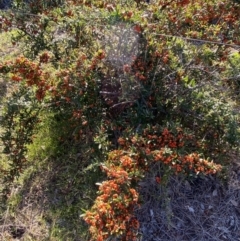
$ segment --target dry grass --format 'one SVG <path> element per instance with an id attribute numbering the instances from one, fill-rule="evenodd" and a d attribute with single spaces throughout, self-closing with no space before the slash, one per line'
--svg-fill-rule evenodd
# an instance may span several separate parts
<path id="1" fill-rule="evenodd" d="M 141 236 L 138 241 L 236 241 L 240 240 L 240 159 L 236 155 L 232 166 L 228 174 L 228 179 L 224 182 L 219 178 L 211 176 L 205 177 L 200 177 L 188 180 L 178 177 L 171 177 L 166 186 L 159 185 L 150 174 L 140 183 L 140 191 L 142 199 L 142 206 L 136 211 L 136 215 L 140 223 L 139 233 Z M 25 241 L 32 240 L 36 241 L 49 240 L 56 240 L 51 234 L 55 221 L 60 222 L 61 218 L 58 220 L 51 220 L 47 221 L 49 209 L 66 196 L 57 189 L 50 190 L 49 186 L 55 186 L 54 180 L 55 171 L 45 168 L 30 178 L 24 186 L 24 190 L 16 186 L 12 190 L 9 207 L 5 212 L 0 223 L 0 240 L 14 240 Z M 60 240 L 71 240 L 88 241 L 81 239 L 78 234 L 73 238 Z M 11 202 L 14 207 L 11 211 Z"/>
<path id="2" fill-rule="evenodd" d="M 143 204 L 140 209 L 136 210 L 136 214 L 140 222 L 140 232 L 142 235 L 141 241 L 235 241 L 240 240 L 240 158 L 238 157 L 229 171 L 229 177 L 225 184 L 218 178 L 210 176 L 201 178 L 199 177 L 190 181 L 185 180 L 178 177 L 172 177 L 165 188 L 155 182 L 155 178 L 147 177 L 141 185 L 141 194 L 143 198 Z"/>
<path id="3" fill-rule="evenodd" d="M 51 177 L 53 174 L 52 170 L 47 164 L 45 167 L 35 166 L 36 167 L 31 167 L 24 172 L 25 177 L 20 179 L 16 181 L 11 190 L 11 193 L 8 198 L 7 208 L 2 216 L 2 221 L 0 218 L 0 240 L 22 240 L 26 241 L 39 240 L 54 240 L 49 238 L 50 234 L 50 225 L 45 221 L 46 213 L 49 208 L 52 199 L 50 198 L 48 185 L 51 181 Z"/>

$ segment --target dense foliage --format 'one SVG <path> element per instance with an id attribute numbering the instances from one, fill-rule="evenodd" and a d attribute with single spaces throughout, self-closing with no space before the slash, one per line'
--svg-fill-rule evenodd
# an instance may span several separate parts
<path id="1" fill-rule="evenodd" d="M 240 40 L 240 4 L 236 1 L 189 1 L 184 0 L 168 1 L 152 1 L 148 4 L 140 1 L 49 1 L 13 1 L 11 10 L 0 13 L 0 31 L 14 31 L 12 41 L 15 46 L 22 42 L 23 50 L 22 55 L 10 60 L 3 60 L 0 64 L 0 72 L 6 81 L 13 81 L 18 86 L 10 97 L 5 100 L 3 117 L 0 122 L 4 130 L 1 138 L 4 145 L 8 166 L 0 168 L 5 184 L 3 192 L 7 196 L 12 183 L 33 162 L 39 162 L 47 157 L 63 160 L 78 155 L 80 175 L 99 175 L 99 190 L 96 197 L 93 193 L 98 190 L 93 182 L 91 196 L 95 201 L 86 201 L 80 208 L 87 209 L 81 217 L 88 223 L 93 240 L 106 240 L 112 237 L 118 237 L 122 240 L 133 240 L 137 238 L 138 222 L 134 216 L 134 208 L 141 204 L 138 192 L 138 183 L 147 172 L 151 171 L 159 184 L 166 182 L 171 175 L 182 175 L 189 179 L 200 175 L 214 175 L 229 166 L 227 155 L 239 145 L 239 74 L 240 56 L 239 52 Z M 159 170 L 154 171 L 150 167 L 159 161 Z M 45 154 L 41 154 L 43 141 L 45 141 Z"/>

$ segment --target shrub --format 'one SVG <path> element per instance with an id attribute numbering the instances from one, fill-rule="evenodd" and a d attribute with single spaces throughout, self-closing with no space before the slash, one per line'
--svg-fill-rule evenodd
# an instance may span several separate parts
<path id="1" fill-rule="evenodd" d="M 91 209 L 84 214 L 84 219 L 90 226 L 90 230 L 93 240 L 105 240 L 111 237 L 121 237 L 121 240 L 133 240 L 137 239 L 138 222 L 134 216 L 134 210 L 139 203 L 138 193 L 136 190 L 136 184 L 153 165 L 156 162 L 160 162 L 163 167 L 164 172 L 157 177 L 156 181 L 160 183 L 164 180 L 168 179 L 172 173 L 178 174 L 182 174 L 188 177 L 194 174 L 197 175 L 202 174 L 206 175 L 215 174 L 221 170 L 222 166 L 211 161 L 201 158 L 200 153 L 194 153 L 186 154 L 189 140 L 193 141 L 192 136 L 184 133 L 183 129 L 177 128 L 174 133 L 165 128 L 164 130 L 158 126 L 153 126 L 143 130 L 142 135 L 127 135 L 127 138 L 119 137 L 118 142 L 121 149 L 110 152 L 107 160 L 101 167 L 103 171 L 107 174 L 108 180 L 99 184 L 99 195 L 96 199 Z"/>
<path id="2" fill-rule="evenodd" d="M 188 1 L 160 1 L 156 4 L 130 4 L 134 1 L 127 1 L 122 4 L 111 1 L 68 1 L 59 8 L 60 2 L 33 1 L 26 5 L 22 0 L 13 6 L 19 11 L 2 14 L 0 25 L 2 30 L 7 31 L 14 26 L 18 31 L 18 35 L 13 38 L 14 43 L 21 41 L 25 44 L 24 55 L 9 61 L 1 61 L 0 71 L 6 79 L 19 83 L 19 90 L 8 100 L 2 124 L 6 131 L 2 138 L 10 158 L 11 168 L 6 175 L 10 181 L 22 173 L 28 150 L 27 145 L 33 141 L 36 146 L 41 136 L 40 125 L 36 124 L 37 120 L 44 121 L 43 126 L 52 127 L 48 118 L 54 118 L 55 128 L 61 129 L 61 133 L 52 132 L 52 142 L 56 150 L 64 146 L 65 157 L 72 146 L 80 149 L 83 159 L 79 169 L 100 166 L 108 179 L 99 184 L 99 193 L 92 207 L 85 214 L 84 218 L 89 225 L 93 239 L 102 240 L 117 236 L 124 240 L 134 240 L 137 236 L 138 222 L 134 216 L 134 208 L 139 204 L 138 183 L 157 161 L 162 169 L 157 180 L 160 184 L 171 175 L 183 175 L 187 177 L 201 174 L 206 175 L 218 173 L 226 163 L 223 159 L 226 153 L 239 145 L 239 117 L 235 110 L 236 95 L 230 96 L 231 90 L 224 92 L 225 85 L 236 91 L 238 56 L 228 57 L 229 50 L 239 44 L 239 23 L 238 16 L 239 6 L 234 2 L 204 1 Z M 228 82 L 234 75 L 234 84 Z M 40 135 L 34 141 L 33 134 Z M 53 151 L 55 158 L 60 154 Z"/>

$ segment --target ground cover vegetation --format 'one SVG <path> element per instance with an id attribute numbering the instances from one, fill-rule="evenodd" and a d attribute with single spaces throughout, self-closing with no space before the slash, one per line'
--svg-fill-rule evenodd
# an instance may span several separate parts
<path id="1" fill-rule="evenodd" d="M 32 1 L 13 1 L 10 8 L 0 12 L 0 23 L 1 39 L 10 35 L 15 50 L 19 49 L 21 53 L 11 54 L 1 46 L 0 73 L 4 85 L 3 94 L 7 93 L 6 86 L 11 86 L 9 94 L 1 97 L 1 145 L 2 151 L 0 163 L 1 187 L 0 227 L 4 241 L 19 237 L 23 240 L 140 240 L 147 240 L 141 222 L 141 207 L 145 207 L 153 186 L 162 189 L 157 198 L 168 200 L 175 196 L 168 193 L 168 186 L 175 182 L 195 183 L 206 178 L 220 181 L 223 186 L 228 184 L 230 166 L 239 159 L 238 152 L 240 137 L 239 121 L 240 59 L 240 5 L 238 1 L 200 0 L 149 1 L 91 1 L 55 1 L 36 0 Z M 175 240 L 196 240 L 192 237 L 179 239 Z M 238 207 L 238 203 L 232 199 L 233 206 Z M 171 217 L 167 217 L 167 222 L 171 225 Z M 165 201 L 161 208 L 168 208 Z"/>

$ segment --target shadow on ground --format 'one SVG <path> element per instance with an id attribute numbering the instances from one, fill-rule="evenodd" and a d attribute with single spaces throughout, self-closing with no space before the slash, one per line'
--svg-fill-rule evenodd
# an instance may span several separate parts
<path id="1" fill-rule="evenodd" d="M 87 209 L 92 203 L 91 197 L 96 196 L 97 186 L 94 191 L 90 186 L 99 181 L 98 177 L 102 175 L 100 172 L 96 171 L 96 175 L 88 175 L 83 169 L 85 165 L 83 164 L 80 155 L 69 158 L 64 162 L 54 159 L 46 159 L 44 163 L 37 167 L 30 167 L 25 174 L 26 175 L 22 185 L 15 185 L 12 190 L 8 203 L 8 208 L 5 212 L 0 223 L 0 229 L 3 240 L 12 240 L 16 238 L 21 241 L 34 240 L 38 241 L 47 240 L 57 240 L 82 241 L 89 240 L 86 224 L 80 216 L 83 212 L 83 208 Z"/>
<path id="2" fill-rule="evenodd" d="M 222 241 L 235 241 L 240 240 L 240 170 L 239 157 L 236 156 L 229 174 L 229 179 L 223 183 L 222 179 L 213 176 L 207 177 L 201 177 L 190 180 L 185 180 L 178 177 L 172 177 L 166 187 L 159 185 L 154 178 L 149 175 L 140 184 L 140 192 L 142 196 L 143 204 L 135 213 L 140 223 L 139 233 L 141 234 L 139 241 Z M 4 219 L 0 227 L 3 240 L 12 240 L 16 238 L 19 240 L 58 240 L 81 241 L 90 240 L 86 231 L 87 228 L 80 216 L 85 202 L 92 204 L 92 199 L 89 203 L 89 198 L 97 190 L 87 190 L 86 182 L 81 161 L 81 157 L 72 157 L 62 164 L 56 160 L 45 160 L 46 162 L 39 170 L 32 172 L 22 187 L 15 186 L 12 191 L 7 211 L 5 213 Z M 92 183 L 99 181 L 96 174 L 95 179 L 87 180 Z M 14 209 L 10 210 L 13 205 Z"/>

